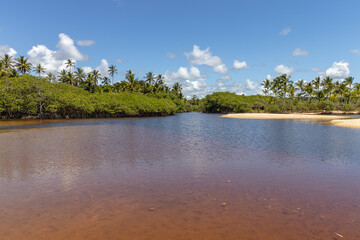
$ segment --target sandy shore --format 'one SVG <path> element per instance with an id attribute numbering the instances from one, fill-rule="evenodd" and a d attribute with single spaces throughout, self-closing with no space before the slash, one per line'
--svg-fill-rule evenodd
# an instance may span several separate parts
<path id="1" fill-rule="evenodd" d="M 334 120 L 330 121 L 330 124 L 337 126 L 344 127 L 356 128 L 360 128 L 360 119 L 344 119 L 342 120 Z"/>
<path id="2" fill-rule="evenodd" d="M 307 113 L 297 114 L 296 113 L 292 114 L 281 114 L 261 113 L 239 113 L 235 114 L 227 114 L 220 117 L 230 118 L 251 119 L 322 119 L 326 120 L 339 119 L 349 118 L 349 116 L 343 115 L 323 115 L 311 113 Z"/>

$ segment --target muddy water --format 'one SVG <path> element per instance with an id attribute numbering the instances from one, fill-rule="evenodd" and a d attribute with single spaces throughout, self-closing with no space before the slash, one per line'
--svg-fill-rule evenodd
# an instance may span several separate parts
<path id="1" fill-rule="evenodd" d="M 213 115 L 191 113 L 162 118 L 31 122 L 6 124 L 2 123 L 0 131 L 0 239 L 185 239 L 360 239 L 360 130 L 335 127 L 290 120 L 262 120 L 226 119 Z"/>

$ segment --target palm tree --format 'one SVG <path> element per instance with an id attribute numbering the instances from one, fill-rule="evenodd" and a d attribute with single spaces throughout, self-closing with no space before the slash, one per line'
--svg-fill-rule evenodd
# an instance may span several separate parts
<path id="1" fill-rule="evenodd" d="M 111 65 L 110 67 L 109 65 L 108 72 L 112 78 L 112 82 L 111 82 L 113 85 L 114 79 L 115 73 L 116 75 L 118 71 L 119 70 L 117 70 L 115 65 Z"/>
<path id="2" fill-rule="evenodd" d="M 263 86 L 263 89 L 262 90 L 265 95 L 268 96 L 269 93 L 271 88 L 271 81 L 269 79 L 265 79 L 263 82 L 262 84 L 261 82 L 261 86 Z"/>
<path id="3" fill-rule="evenodd" d="M 154 72 L 148 72 L 145 77 L 146 81 L 147 82 L 151 85 L 153 85 L 155 77 L 153 73 Z"/>
<path id="4" fill-rule="evenodd" d="M 358 107 L 358 103 L 360 98 L 360 85 L 359 83 L 355 83 L 352 95 L 356 98 L 356 108 Z"/>
<path id="5" fill-rule="evenodd" d="M 301 101 L 301 98 L 304 94 L 305 90 L 305 86 L 306 82 L 303 80 L 301 79 L 296 82 L 295 83 L 296 88 L 301 91 L 300 92 L 300 93 L 297 94 L 297 96 Z"/>
<path id="6" fill-rule="evenodd" d="M 332 83 L 333 79 L 331 77 L 327 76 L 328 77 L 325 77 L 321 83 L 321 85 L 323 88 L 323 90 L 325 98 L 329 98 L 330 97 L 332 92 L 333 92 L 334 86 L 333 81 Z"/>
<path id="7" fill-rule="evenodd" d="M 50 81 L 51 82 L 55 81 L 56 79 L 55 75 L 51 73 L 49 73 L 46 75 L 46 79 Z"/>
<path id="8" fill-rule="evenodd" d="M 60 82 L 65 83 L 69 82 L 68 81 L 68 78 L 67 73 L 65 69 L 61 70 L 58 77 Z"/>
<path id="9" fill-rule="evenodd" d="M 317 78 L 314 78 L 312 82 L 314 89 L 316 89 L 316 95 L 318 99 L 319 102 L 320 100 L 320 88 L 321 78 L 319 77 L 315 77 Z"/>
<path id="10" fill-rule="evenodd" d="M 132 93 L 134 89 L 137 84 L 138 80 L 139 79 L 135 78 L 135 74 L 130 70 L 128 70 L 127 74 L 126 72 L 126 77 L 125 77 L 129 84 L 129 86 L 131 93 Z"/>
<path id="11" fill-rule="evenodd" d="M 314 91 L 313 86 L 311 82 L 307 83 L 305 85 L 305 92 L 307 93 L 308 99 L 309 104 L 311 101 L 312 96 Z"/>
<path id="12" fill-rule="evenodd" d="M 45 73 L 46 69 L 40 64 L 39 64 L 35 67 L 35 71 L 39 76 L 39 78 L 41 73 Z"/>
<path id="13" fill-rule="evenodd" d="M 13 57 L 8 54 L 5 54 L 4 57 L 1 58 L 1 63 L 2 61 L 3 65 L 4 68 L 9 70 L 12 69 L 14 62 L 12 58 Z"/>
<path id="14" fill-rule="evenodd" d="M 75 72 L 74 71 L 75 78 L 77 83 L 79 84 L 83 83 L 83 82 L 86 77 L 86 75 L 82 68 L 77 68 Z"/>
<path id="15" fill-rule="evenodd" d="M 91 74 L 95 85 L 98 85 L 98 80 L 101 79 L 101 75 L 99 71 L 98 70 L 94 70 L 89 74 Z"/>
<path id="16" fill-rule="evenodd" d="M 103 77 L 102 85 L 109 85 L 110 83 L 110 79 L 107 77 Z"/>
<path id="17" fill-rule="evenodd" d="M 76 86 L 77 84 L 76 80 L 73 73 L 69 72 L 67 74 L 67 80 L 70 85 Z"/>
<path id="18" fill-rule="evenodd" d="M 183 97 L 182 95 L 182 91 L 181 93 L 182 88 L 180 84 L 178 82 L 174 84 L 172 88 L 172 92 L 174 92 L 176 96 L 177 96 L 181 99 Z"/>
<path id="19" fill-rule="evenodd" d="M 25 56 L 21 56 L 15 59 L 16 63 L 15 61 L 15 66 L 20 73 L 24 74 L 31 71 L 32 64 L 28 62 L 28 58 L 23 57 Z"/>
<path id="20" fill-rule="evenodd" d="M 67 69 L 68 68 L 69 68 L 69 72 L 71 72 L 73 67 L 75 67 L 75 61 L 71 60 L 73 59 L 68 59 L 65 64 Z"/>

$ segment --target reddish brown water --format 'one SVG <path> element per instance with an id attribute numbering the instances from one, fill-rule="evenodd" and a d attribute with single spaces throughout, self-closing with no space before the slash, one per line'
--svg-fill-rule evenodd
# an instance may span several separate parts
<path id="1" fill-rule="evenodd" d="M 208 239 L 339 239 L 360 239 L 360 130 L 312 124 L 288 120 L 255 120 L 223 119 L 215 115 L 193 114 L 162 118 L 39 122 L 12 125 L 0 131 L 0 239 Z"/>

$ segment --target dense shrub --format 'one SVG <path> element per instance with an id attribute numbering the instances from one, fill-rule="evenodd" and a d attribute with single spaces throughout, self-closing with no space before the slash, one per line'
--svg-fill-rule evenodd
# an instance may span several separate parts
<path id="1" fill-rule="evenodd" d="M 333 102 L 329 100 L 324 100 L 326 101 L 321 101 L 317 104 L 317 108 L 321 110 L 328 111 L 333 111 L 335 108 L 335 106 Z"/>
<path id="2" fill-rule="evenodd" d="M 140 93 L 131 93 L 127 92 L 117 93 L 90 93 L 80 88 L 61 83 L 52 83 L 44 79 L 40 79 L 33 76 L 26 75 L 18 78 L 4 78 L 0 79 L 0 116 L 4 118 L 18 118 L 31 116 L 43 118 L 61 118 L 68 117 L 73 118 L 96 117 L 146 116 L 156 116 L 167 115 L 175 113 L 177 109 L 176 105 L 172 100 L 164 98 L 160 99 L 155 97 L 146 96 Z"/>

